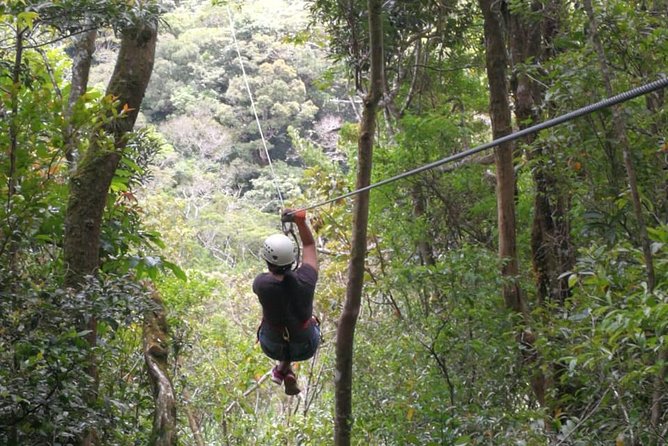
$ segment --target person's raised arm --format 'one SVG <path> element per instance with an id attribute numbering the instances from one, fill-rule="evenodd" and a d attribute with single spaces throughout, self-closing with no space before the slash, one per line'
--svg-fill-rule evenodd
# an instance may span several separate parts
<path id="1" fill-rule="evenodd" d="M 311 231 L 306 221 L 306 212 L 303 210 L 294 211 L 290 209 L 286 209 L 283 214 L 283 221 L 293 221 L 296 225 L 299 231 L 299 235 L 302 243 L 302 263 L 309 265 L 318 271 L 318 264 L 315 240 Z"/>

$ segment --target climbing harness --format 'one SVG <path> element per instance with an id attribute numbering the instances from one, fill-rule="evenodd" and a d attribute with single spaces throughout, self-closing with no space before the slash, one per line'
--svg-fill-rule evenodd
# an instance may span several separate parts
<path id="1" fill-rule="evenodd" d="M 291 344 L 292 340 L 291 333 L 287 326 L 283 325 L 276 325 L 272 324 L 265 319 L 263 319 L 258 327 L 256 334 L 256 343 L 260 343 L 260 332 L 262 329 L 269 330 L 280 335 L 284 360 L 292 361 Z M 303 332 L 314 326 L 318 328 L 319 336 L 319 344 L 323 343 L 323 337 L 320 329 L 321 323 L 318 317 L 313 315 L 303 322 L 301 324 L 298 328 L 297 333 Z"/>
<path id="2" fill-rule="evenodd" d="M 290 336 L 290 332 L 287 326 L 283 325 L 276 325 L 271 323 L 264 319 L 263 318 L 261 325 L 275 332 L 276 333 L 280 333 L 282 338 L 286 342 L 290 342 L 291 338 Z M 318 317 L 313 315 L 301 323 L 298 328 L 298 332 L 302 332 L 313 326 L 320 326 L 320 321 Z M 258 335 L 259 333 L 259 327 L 258 329 Z"/>
<path id="3" fill-rule="evenodd" d="M 482 151 L 522 137 L 569 121 L 581 116 L 615 105 L 668 86 L 668 77 L 663 77 L 655 81 L 589 105 L 557 117 L 518 131 L 468 150 L 458 153 L 394 176 L 330 199 L 312 205 L 297 209 L 291 212 L 293 214 L 299 211 L 305 211 L 320 207 L 399 180 L 440 166 L 445 164 L 465 158 Z"/>

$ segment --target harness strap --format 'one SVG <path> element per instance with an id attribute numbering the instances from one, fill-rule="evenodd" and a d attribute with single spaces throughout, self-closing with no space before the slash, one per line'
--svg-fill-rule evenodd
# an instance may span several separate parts
<path id="1" fill-rule="evenodd" d="M 263 325 L 269 328 L 275 332 L 280 333 L 283 339 L 286 343 L 290 343 L 290 332 L 287 326 L 281 325 L 272 324 L 263 318 L 261 323 L 257 331 L 257 336 L 259 339 L 259 331 Z M 309 318 L 302 322 L 302 323 L 299 327 L 299 331 L 303 331 L 307 330 L 310 326 L 320 326 L 320 320 L 314 315 Z"/>

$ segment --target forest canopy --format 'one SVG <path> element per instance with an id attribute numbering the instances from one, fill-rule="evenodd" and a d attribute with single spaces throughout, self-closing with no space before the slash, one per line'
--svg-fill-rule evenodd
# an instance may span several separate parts
<path id="1" fill-rule="evenodd" d="M 358 444 L 381 445 L 662 445 L 668 440 L 668 114 L 664 88 L 360 194 L 311 207 L 355 190 L 365 178 L 373 184 L 668 76 L 668 2 L 607 0 L 479 1 L 190 0 L 70 1 L 8 0 L 0 4 L 0 422 L 0 445 L 263 445 Z M 281 231 L 280 210 L 304 208 L 315 237 L 319 266 L 314 306 L 323 336 L 316 356 L 295 366 L 302 393 L 290 397 L 270 381 L 273 364 L 255 340 L 263 312 L 250 284 L 267 267 L 259 254 L 265 237 Z M 350 387 L 341 384 L 344 360 L 350 359 Z"/>

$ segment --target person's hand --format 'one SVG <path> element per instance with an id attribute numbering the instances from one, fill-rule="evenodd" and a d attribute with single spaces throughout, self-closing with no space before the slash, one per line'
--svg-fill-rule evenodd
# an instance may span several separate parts
<path id="1" fill-rule="evenodd" d="M 290 222 L 305 221 L 306 217 L 306 210 L 301 210 L 285 209 L 282 214 L 281 219 L 282 222 Z"/>

